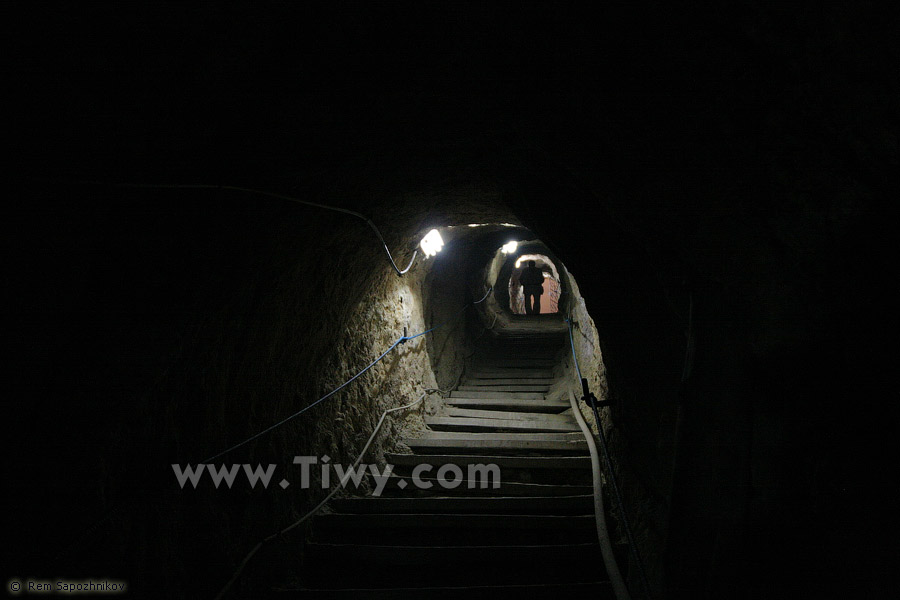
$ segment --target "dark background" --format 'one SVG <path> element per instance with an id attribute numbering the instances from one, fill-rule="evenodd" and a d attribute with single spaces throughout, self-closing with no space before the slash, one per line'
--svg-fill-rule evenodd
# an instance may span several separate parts
<path id="1" fill-rule="evenodd" d="M 59 5 L 21 4 L 6 24 L 7 165 L 13 182 L 4 204 L 9 432 L 7 516 L 17 524 L 5 541 L 9 555 L 37 563 L 91 521 L 92 507 L 109 501 L 69 487 L 64 498 L 78 507 L 70 523 L 47 530 L 42 504 L 59 511 L 57 479 L 102 478 L 79 462 L 83 448 L 108 443 L 102 424 L 135 418 L 122 404 L 156 380 L 169 352 L 187 337 L 202 307 L 215 306 L 237 274 L 254 272 L 265 233 L 288 209 L 264 209 L 242 197 L 114 189 L 75 182 L 219 183 L 275 190 L 367 211 L 399 187 L 465 174 L 498 182 L 512 211 L 554 248 L 574 274 L 620 369 L 623 399 L 665 390 L 685 403 L 685 442 L 674 486 L 667 587 L 672 597 L 808 595 L 884 597 L 897 586 L 885 576 L 898 554 L 881 509 L 896 502 L 893 468 L 884 462 L 893 446 L 897 392 L 883 385 L 895 370 L 882 349 L 891 350 L 894 221 L 889 217 L 897 192 L 898 53 L 896 21 L 866 1 L 822 6 L 744 2 L 710 9 L 641 1 L 620 9 L 554 3 L 534 6 L 459 3 L 422 6 L 227 2 Z M 689 291 L 696 299 L 697 354 L 694 379 L 680 386 L 680 357 Z M 704 482 L 736 464 L 741 494 L 733 503 Z M 722 438 L 747 439 L 749 457 L 717 459 Z M 150 486 L 145 473 L 132 473 L 130 487 Z M 372 218 L 391 216 L 380 204 Z"/>

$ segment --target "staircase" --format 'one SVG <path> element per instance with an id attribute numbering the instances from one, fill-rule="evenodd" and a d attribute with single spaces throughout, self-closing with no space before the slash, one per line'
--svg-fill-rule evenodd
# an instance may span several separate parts
<path id="1" fill-rule="evenodd" d="M 485 344 L 476 354 L 469 375 L 443 401 L 443 407 L 424 420 L 430 431 L 420 437 L 404 440 L 411 454 L 386 454 L 386 462 L 395 466 L 382 496 L 335 499 L 329 505 L 333 512 L 315 517 L 311 541 L 304 547 L 303 589 L 276 589 L 276 595 L 315 598 L 536 598 L 560 597 L 601 599 L 614 597 L 604 571 L 594 520 L 590 462 L 587 446 L 567 403 L 544 398 L 554 380 L 554 367 L 567 338 L 558 330 L 553 332 L 508 334 Z M 500 483 L 484 479 L 469 465 L 498 465 Z M 451 489 L 440 485 L 438 474 L 441 467 L 448 471 L 445 480 L 454 481 L 459 471 L 463 480 Z M 421 489 L 412 476 L 415 469 L 422 471 L 417 481 L 434 484 L 430 489 Z"/>

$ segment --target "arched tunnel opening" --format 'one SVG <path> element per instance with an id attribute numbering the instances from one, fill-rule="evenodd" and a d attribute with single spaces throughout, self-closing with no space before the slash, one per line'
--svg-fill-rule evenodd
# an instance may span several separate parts
<path id="1" fill-rule="evenodd" d="M 563 291 L 557 268 L 550 258 L 542 254 L 523 254 L 516 257 L 509 274 L 507 287 L 507 297 L 509 301 L 510 310 L 515 314 L 521 315 L 532 314 L 555 314 L 560 312 L 559 304 Z M 538 297 L 537 301 L 533 300 L 530 306 L 526 308 L 526 300 L 525 287 L 521 278 L 527 267 L 538 269 L 541 273 L 542 278 L 539 293 L 531 295 Z M 545 298 L 541 304 L 540 297 Z"/>

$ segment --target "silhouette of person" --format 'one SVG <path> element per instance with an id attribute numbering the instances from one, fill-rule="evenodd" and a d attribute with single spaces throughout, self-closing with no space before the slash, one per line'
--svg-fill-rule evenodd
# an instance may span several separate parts
<path id="1" fill-rule="evenodd" d="M 540 299 L 543 292 L 543 282 L 544 278 L 541 270 L 535 266 L 535 260 L 530 260 L 527 267 L 523 270 L 520 276 L 520 282 L 523 286 L 523 291 L 525 299 L 525 311 L 528 315 L 540 313 Z"/>

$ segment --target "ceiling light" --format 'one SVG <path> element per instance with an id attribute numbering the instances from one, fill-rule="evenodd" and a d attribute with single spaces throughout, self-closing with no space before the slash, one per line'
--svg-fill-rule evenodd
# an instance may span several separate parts
<path id="1" fill-rule="evenodd" d="M 438 252 L 440 252 L 444 244 L 441 236 L 437 229 L 431 229 L 420 242 L 420 246 L 426 258 L 431 256 L 435 256 Z"/>
<path id="2" fill-rule="evenodd" d="M 516 251 L 517 247 L 517 241 L 511 241 L 501 247 L 501 251 L 505 254 L 509 254 Z"/>

